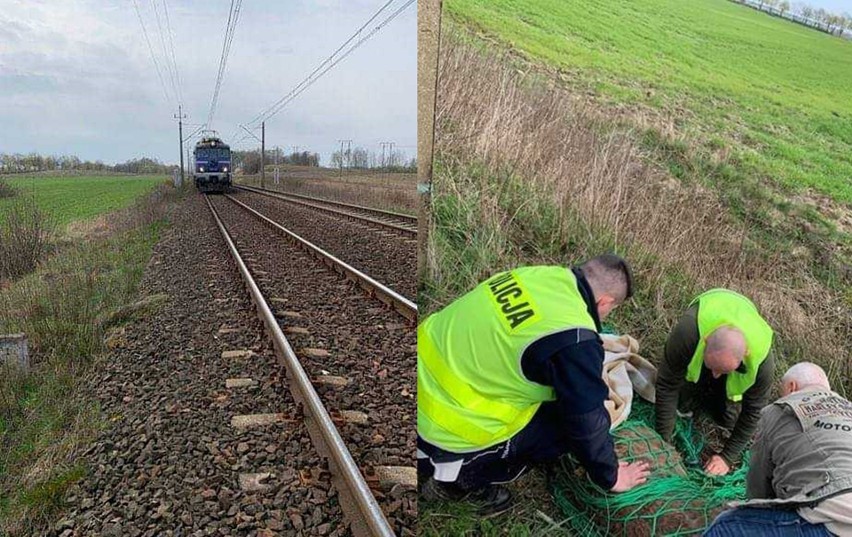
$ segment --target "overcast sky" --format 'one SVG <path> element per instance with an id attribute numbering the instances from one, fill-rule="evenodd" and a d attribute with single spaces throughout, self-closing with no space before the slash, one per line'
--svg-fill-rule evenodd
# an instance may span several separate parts
<path id="1" fill-rule="evenodd" d="M 175 99 L 167 100 L 155 70 L 131 0 L 0 0 L 0 152 L 38 152 L 46 154 L 75 154 L 84 159 L 100 159 L 109 163 L 149 155 L 170 163 L 178 161 Z M 289 151 L 294 145 L 322 153 L 325 164 L 340 138 L 380 152 L 379 141 L 393 141 L 412 157 L 416 150 L 416 2 L 267 123 L 267 148 L 278 144 Z M 362 25 L 387 0 L 244 0 L 212 126 L 227 142 L 238 126 L 286 94 Z M 212 97 L 231 0 L 167 0 L 188 124 L 202 124 L 206 120 Z M 137 0 L 158 61 L 163 61 L 152 3 L 157 1 L 163 26 L 162 0 Z M 396 0 L 384 14 L 405 2 Z M 196 128 L 187 125 L 185 135 Z"/>
<path id="2" fill-rule="evenodd" d="M 829 11 L 837 14 L 852 13 L 852 0 L 808 0 L 804 2 L 797 0 L 790 3 L 793 5 L 797 5 L 800 3 L 805 3 L 817 8 L 823 8 Z"/>

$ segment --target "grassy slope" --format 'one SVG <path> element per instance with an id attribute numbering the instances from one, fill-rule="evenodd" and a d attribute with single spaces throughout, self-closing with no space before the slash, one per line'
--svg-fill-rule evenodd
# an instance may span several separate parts
<path id="1" fill-rule="evenodd" d="M 68 211 L 62 214 L 91 215 L 94 207 L 104 212 L 108 203 L 130 205 L 130 192 L 137 198 L 134 206 L 126 208 L 128 219 L 119 218 L 110 224 L 109 236 L 70 242 L 41 264 L 37 270 L 0 290 L 0 333 L 27 333 L 33 367 L 29 373 L 3 368 L 0 372 L 0 535 L 38 534 L 55 513 L 63 507 L 62 499 L 67 489 L 85 474 L 87 468 L 76 460 L 80 447 L 93 437 L 104 421 L 95 403 L 79 396 L 79 384 L 87 369 L 105 349 L 104 336 L 129 315 L 115 315 L 136 300 L 138 286 L 169 209 L 181 193 L 165 187 L 155 196 L 140 196 L 160 181 L 146 178 L 125 188 L 130 180 L 121 178 L 118 182 L 108 178 L 98 191 L 107 199 L 79 204 L 84 210 Z M 40 199 L 61 200 L 61 196 L 46 196 Z M 86 199 L 77 192 L 77 200 Z"/>
<path id="2" fill-rule="evenodd" d="M 842 202 L 852 202 L 852 43 L 721 0 L 701 0 L 685 3 L 672 0 L 642 0 L 631 3 L 572 0 L 539 0 L 535 2 L 452 0 L 445 4 L 455 18 L 471 23 L 527 55 L 571 72 L 580 83 L 612 102 L 643 105 L 671 113 L 683 121 L 682 126 L 711 149 L 732 148 L 736 164 L 748 171 L 788 187 L 809 186 Z"/>
<path id="3" fill-rule="evenodd" d="M 0 382 L 0 531 L 10 530 L 27 518 L 34 524 L 59 507 L 64 490 L 82 476 L 86 468 L 66 458 L 99 427 L 101 417 L 92 402 L 74 396 L 81 373 L 102 347 L 103 332 L 96 322 L 99 318 L 133 300 L 140 279 L 157 238 L 159 225 L 122 233 L 108 240 L 84 242 L 53 257 L 35 273 L 17 282 L 9 289 L 0 293 L 0 333 L 21 331 L 27 333 L 31 350 L 40 362 L 39 369 L 31 374 L 13 376 Z"/>
<path id="4" fill-rule="evenodd" d="M 121 176 L 113 177 L 107 176 L 83 177 L 57 177 L 11 178 L 6 181 L 21 192 L 33 194 L 38 205 L 56 218 L 58 224 L 63 226 L 73 221 L 88 219 L 129 206 L 138 197 L 152 190 L 157 185 L 163 182 L 165 178 L 158 176 Z M 0 200 L 0 215 L 5 204 L 12 203 L 12 199 Z"/>
<path id="5" fill-rule="evenodd" d="M 843 65 L 839 50 L 848 50 L 848 44 L 829 42 L 831 38 L 716 0 L 677 4 L 678 14 L 670 11 L 676 3 L 648 0 L 630 3 L 537 0 L 533 2 L 446 0 L 445 6 L 454 19 L 480 29 L 533 58 L 573 73 L 572 82 L 613 104 L 626 103 L 677 115 L 679 127 L 712 150 L 728 149 L 734 152 L 730 160 L 744 174 L 777 179 L 776 185 L 793 186 L 806 174 L 805 184 L 849 202 L 850 131 L 829 133 L 834 110 L 849 118 L 851 106 L 842 98 L 842 84 L 821 76 L 816 60 L 828 65 L 813 49 L 826 46 L 836 53 L 830 61 Z M 470 286 L 470 282 L 498 265 L 561 260 L 565 248 L 550 251 L 546 237 L 558 236 L 559 226 L 551 222 L 555 209 L 545 195 L 527 191 L 529 182 L 508 180 L 494 170 L 483 170 L 474 162 L 455 163 L 452 158 L 436 163 L 435 233 L 429 238 L 436 256 L 435 267 L 420 292 L 426 311 L 433 311 Z M 559 533 L 534 512 L 540 509 L 555 518 L 565 531 L 567 525 L 546 501 L 547 490 L 523 480 L 514 490 L 523 497 L 516 510 L 491 522 L 477 519 L 464 505 L 421 505 L 421 532 L 426 535 L 534 535 Z M 665 335 L 657 309 L 677 311 L 677 300 L 689 298 L 694 282 L 683 274 L 670 274 L 659 289 L 642 289 L 634 307 L 616 313 L 614 321 L 618 326 L 647 324 L 661 328 L 644 339 L 650 349 L 659 348 Z M 578 222 L 568 248 L 578 259 L 611 247 L 610 238 L 600 230 L 587 230 Z M 772 37 L 772 46 L 760 43 L 755 28 L 766 34 L 779 27 L 813 46 L 792 60 L 770 49 L 789 46 Z M 791 144 L 805 152 L 788 157 L 771 153 Z M 812 80 L 800 75 L 788 84 L 783 73 L 807 72 Z M 807 87 L 821 96 L 803 96 L 797 87 Z M 768 62 L 754 66 L 756 55 L 769 56 Z M 627 8 L 636 16 L 628 21 L 619 18 Z M 494 212 L 511 216 L 511 220 L 493 217 Z M 492 197 L 504 211 L 491 209 Z M 513 199 L 513 183 L 522 202 Z M 674 303 L 660 306 L 661 297 Z M 815 165 L 824 175 L 812 174 Z"/>

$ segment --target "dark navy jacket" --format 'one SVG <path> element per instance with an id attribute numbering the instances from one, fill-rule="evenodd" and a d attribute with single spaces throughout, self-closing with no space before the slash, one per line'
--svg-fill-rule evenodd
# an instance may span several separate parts
<path id="1" fill-rule="evenodd" d="M 617 480 L 618 463 L 609 429 L 611 424 L 609 414 L 604 405 L 610 391 L 602 378 L 604 350 L 598 335 L 586 329 L 573 329 L 547 336 L 530 345 L 522 356 L 522 371 L 528 380 L 541 384 L 551 386 L 555 389 L 562 429 L 552 441 L 564 444 L 579 460 L 595 483 L 606 490 L 612 488 Z M 599 332 L 601 328 L 592 290 L 587 280 L 578 269 L 572 269 L 578 281 L 578 287 Z"/>
<path id="2" fill-rule="evenodd" d="M 433 464 L 464 460 L 457 482 L 460 486 L 473 489 L 490 483 L 510 481 L 522 471 L 522 467 L 531 462 L 552 460 L 567 452 L 574 453 L 595 483 L 606 490 L 612 489 L 617 479 L 618 463 L 609 431 L 610 417 L 603 404 L 608 396 L 608 389 L 602 378 L 604 351 L 597 333 L 586 329 L 572 329 L 547 336 L 530 345 L 522 356 L 522 371 L 529 380 L 555 388 L 556 400 L 542 405 L 531 422 L 507 443 L 470 453 L 450 453 L 428 443 L 418 436 L 417 447 Z M 599 333 L 600 325 L 592 290 L 583 274 L 575 269 L 579 289 Z M 424 459 L 424 472 L 431 471 Z"/>

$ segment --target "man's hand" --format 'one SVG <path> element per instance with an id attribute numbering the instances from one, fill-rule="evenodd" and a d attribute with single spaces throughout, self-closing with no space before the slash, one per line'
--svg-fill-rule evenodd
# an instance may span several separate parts
<path id="1" fill-rule="evenodd" d="M 649 464 L 645 461 L 639 461 L 632 463 L 628 463 L 624 461 L 619 461 L 618 475 L 616 484 L 611 489 L 612 492 L 624 492 L 629 490 L 638 485 L 645 483 L 650 472 Z"/>
<path id="2" fill-rule="evenodd" d="M 718 476 L 726 475 L 731 470 L 730 466 L 720 455 L 716 454 L 709 459 L 705 465 L 704 469 L 708 474 Z"/>

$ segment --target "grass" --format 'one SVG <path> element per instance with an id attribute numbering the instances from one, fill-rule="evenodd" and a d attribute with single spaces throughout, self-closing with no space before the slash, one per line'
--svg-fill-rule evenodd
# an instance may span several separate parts
<path id="1" fill-rule="evenodd" d="M 748 175 L 777 183 L 796 192 L 807 186 L 840 202 L 852 203 L 852 43 L 792 23 L 725 0 L 699 0 L 685 3 L 672 0 L 641 0 L 632 2 L 573 0 L 538 0 L 529 3 L 510 0 L 449 0 L 444 4 L 453 18 L 477 28 L 524 55 L 558 69 L 570 83 L 613 105 L 642 109 L 673 120 L 678 131 L 700 146 L 705 154 L 726 154 L 732 165 Z"/>
<path id="2" fill-rule="evenodd" d="M 121 209 L 130 205 L 139 197 L 151 191 L 159 184 L 164 182 L 165 178 L 158 176 L 96 176 L 62 177 L 41 176 L 35 177 L 16 177 L 5 179 L 9 185 L 17 190 L 20 195 L 32 195 L 41 209 L 52 215 L 58 225 L 63 226 L 75 221 L 91 219 L 103 214 Z M 0 216 L 7 204 L 11 203 L 12 199 L 0 199 Z"/>
<path id="3" fill-rule="evenodd" d="M 641 353 L 653 362 L 660 355 L 668 332 L 691 299 L 702 290 L 722 285 L 750 296 L 775 329 L 779 373 L 796 360 L 808 359 L 826 367 L 836 391 L 852 394 L 852 357 L 845 342 L 852 334 L 848 313 L 852 294 L 827 283 L 818 270 L 819 258 L 808 250 L 796 249 L 810 238 L 788 236 L 789 227 L 774 228 L 740 216 L 717 187 L 693 178 L 702 165 L 691 152 L 692 140 L 664 135 L 648 141 L 654 130 L 614 118 L 557 79 L 559 74 L 517 61 L 517 56 L 458 30 L 452 21 L 442 43 L 433 203 L 434 220 L 429 239 L 428 274 L 419 291 L 423 315 L 436 311 L 492 273 L 522 264 L 573 264 L 604 251 L 616 251 L 631 261 L 637 281 L 636 296 L 617 310 L 609 321 L 642 342 Z M 434 535 L 537 533 L 541 522 L 534 509 L 545 511 L 560 527 L 567 527 L 564 515 L 553 514 L 548 490 L 525 479 L 513 487 L 525 499 L 510 513 L 488 523 L 488 530 L 465 507 L 421 504 L 421 528 Z M 729 163 L 720 163 L 718 169 L 732 168 L 731 177 L 745 173 Z M 473 3 L 455 0 L 446 4 L 451 11 Z M 514 8 L 537 11 L 530 3 L 513 3 Z M 490 17 L 492 3 L 476 3 Z M 524 21 L 526 11 L 514 15 Z M 499 0 L 493 6 L 508 5 Z"/>
<path id="4" fill-rule="evenodd" d="M 0 293 L 0 333 L 25 332 L 28 338 L 32 364 L 30 372 L 5 366 L 0 377 L 0 534 L 13 535 L 39 534 L 62 507 L 63 495 L 87 470 L 78 457 L 81 450 L 97 433 L 102 423 L 98 408 L 80 389 L 86 371 L 104 350 L 104 336 L 127 315 L 115 315 L 136 300 L 138 285 L 164 223 L 165 215 L 176 194 L 172 189 L 161 189 L 156 195 L 142 198 L 133 206 L 111 216 L 109 236 L 67 245 L 41 265 L 36 271 L 14 282 Z"/>

